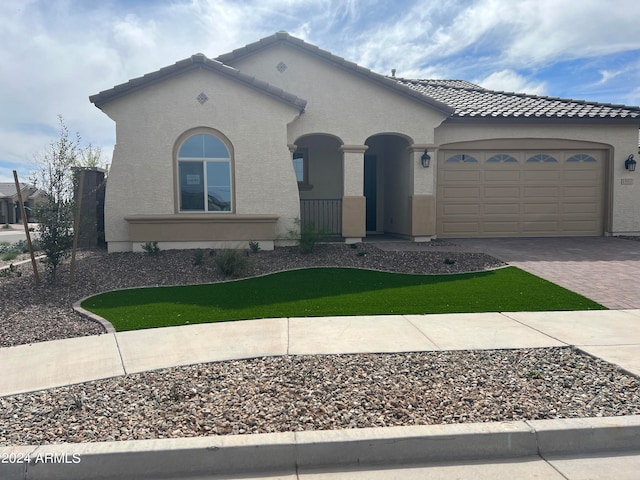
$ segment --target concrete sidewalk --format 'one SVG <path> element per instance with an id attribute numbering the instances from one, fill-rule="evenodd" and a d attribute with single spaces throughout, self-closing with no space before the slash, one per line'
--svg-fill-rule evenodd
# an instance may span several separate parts
<path id="1" fill-rule="evenodd" d="M 226 360 L 282 355 L 361 353 L 545 347 L 573 345 L 640 376 L 640 310 L 600 310 L 595 311 L 543 312 L 510 312 L 496 313 L 305 318 L 283 318 L 204 324 L 110 333 L 104 335 L 65 339 L 0 349 L 0 364 L 4 367 L 0 382 L 0 396 L 16 394 L 122 375 L 176 366 Z"/>
<path id="2" fill-rule="evenodd" d="M 58 463 L 0 465 L 0 477 L 9 479 L 140 478 L 227 478 L 301 479 L 478 478 L 634 478 L 640 467 L 640 416 L 624 417 L 387 428 L 209 437 L 128 442 L 113 442 L 15 447 L 0 447 L 0 456 L 41 453 L 70 459 L 75 453 L 83 458 L 80 464 Z M 570 312 L 513 312 L 468 314 L 268 319 L 151 329 L 53 341 L 0 349 L 0 396 L 15 394 L 173 366 L 225 360 L 289 354 L 358 353 L 546 347 L 572 345 L 615 364 L 632 373 L 640 375 L 640 310 L 602 310 Z"/>

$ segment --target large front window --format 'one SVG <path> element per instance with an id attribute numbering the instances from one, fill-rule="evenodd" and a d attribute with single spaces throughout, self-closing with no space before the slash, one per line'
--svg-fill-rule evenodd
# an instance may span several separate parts
<path id="1" fill-rule="evenodd" d="M 218 138 L 210 134 L 195 134 L 183 142 L 178 153 L 178 162 L 180 211 L 230 212 L 232 208 L 232 200 L 231 161 L 229 151 L 224 143 Z"/>

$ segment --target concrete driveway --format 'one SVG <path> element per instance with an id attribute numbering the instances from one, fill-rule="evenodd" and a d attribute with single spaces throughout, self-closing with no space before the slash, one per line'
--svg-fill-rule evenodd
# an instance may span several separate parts
<path id="1" fill-rule="evenodd" d="M 559 237 L 557 238 L 521 238 L 449 239 L 454 243 L 466 250 L 486 253 L 522 269 L 587 297 L 611 309 L 640 309 L 640 242 L 613 237 Z"/>

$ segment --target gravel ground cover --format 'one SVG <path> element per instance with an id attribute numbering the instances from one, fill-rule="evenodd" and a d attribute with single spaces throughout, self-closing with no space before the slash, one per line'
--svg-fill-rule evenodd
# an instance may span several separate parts
<path id="1" fill-rule="evenodd" d="M 271 357 L 172 368 L 0 398 L 0 445 L 24 445 L 292 431 L 515 420 L 640 414 L 640 380 L 612 365 L 569 348 Z M 74 284 L 69 283 L 68 263 L 63 266 L 58 283 L 34 286 L 29 264 L 19 266 L 22 276 L 0 277 L 0 347 L 101 333 L 101 327 L 74 314 L 70 305 L 79 299 L 108 289 L 154 285 L 171 285 L 223 281 L 207 252 L 203 265 L 194 265 L 193 251 L 162 251 L 157 258 L 131 253 L 109 255 L 100 251 L 87 251 L 79 254 Z M 487 255 L 457 251 L 456 246 L 439 240 L 410 252 L 389 252 L 364 243 L 354 248 L 343 245 L 323 245 L 312 255 L 302 255 L 293 247 L 251 254 L 244 277 L 309 266 L 350 266 L 409 273 L 454 273 L 491 269 L 503 263 Z"/>
<path id="2" fill-rule="evenodd" d="M 603 361 L 567 347 L 539 349 L 427 352 L 422 353 L 297 356 L 274 357 L 204 364 L 160 370 L 32 393 L 0 398 L 0 444 L 21 445 L 128 440 L 311 430 L 323 430 L 410 425 L 630 415 L 640 413 L 640 380 Z"/>
<path id="3" fill-rule="evenodd" d="M 210 251 L 206 251 L 201 265 L 194 265 L 195 251 L 163 251 L 156 257 L 140 253 L 127 253 L 107 254 L 103 250 L 80 252 L 77 257 L 74 283 L 69 282 L 69 261 L 60 266 L 59 279 L 54 284 L 44 281 L 44 266 L 40 265 L 39 270 L 44 282 L 39 286 L 35 286 L 30 262 L 18 266 L 20 276 L 0 276 L 0 347 L 104 333 L 102 327 L 81 317 L 72 310 L 73 303 L 89 295 L 120 288 L 160 285 L 181 285 L 222 281 L 229 279 L 217 271 Z M 456 247 L 444 240 L 423 244 L 418 251 L 387 252 L 369 244 L 358 244 L 355 248 L 342 244 L 320 244 L 312 254 L 301 254 L 295 246 L 249 254 L 247 268 L 240 277 L 254 276 L 295 268 L 330 266 L 360 267 L 395 272 L 420 273 L 455 273 L 484 270 L 503 265 L 501 261 L 484 254 L 447 251 Z"/>

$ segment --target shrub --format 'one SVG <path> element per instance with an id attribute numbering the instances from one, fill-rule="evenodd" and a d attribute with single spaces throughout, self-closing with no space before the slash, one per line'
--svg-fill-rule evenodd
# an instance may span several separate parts
<path id="1" fill-rule="evenodd" d="M 316 244 L 326 239 L 327 235 L 326 229 L 320 229 L 316 227 L 315 223 L 311 222 L 303 223 L 299 219 L 295 219 L 295 223 L 299 226 L 299 235 L 294 231 L 290 231 L 290 234 L 295 238 L 302 253 L 307 254 L 313 252 Z"/>
<path id="2" fill-rule="evenodd" d="M 5 223 L 2 227 L 2 229 L 8 230 L 12 228 L 8 223 L 6 225 Z"/>
<path id="3" fill-rule="evenodd" d="M 14 250 L 15 251 L 9 251 L 0 255 L 0 260 L 5 261 L 13 260 L 18 256 L 18 252 Z"/>
<path id="4" fill-rule="evenodd" d="M 247 262 L 247 258 L 243 251 L 229 249 L 227 250 L 221 250 L 215 255 L 214 260 L 217 267 L 222 274 L 226 276 L 233 276 L 239 274 L 246 266 Z"/>
<path id="5" fill-rule="evenodd" d="M 142 245 L 142 248 L 147 255 L 152 256 L 158 256 L 160 251 L 157 240 L 153 242 L 146 242 L 146 243 Z"/>
<path id="6" fill-rule="evenodd" d="M 46 259 L 46 267 L 48 271 L 50 281 L 55 279 L 57 269 L 63 259 L 69 255 L 73 244 L 73 225 L 75 204 L 74 197 L 74 183 L 72 166 L 76 165 L 79 152 L 80 138 L 77 134 L 75 139 L 71 138 L 62 117 L 58 116 L 60 128 L 60 135 L 58 139 L 51 142 L 45 151 L 35 159 L 39 167 L 38 171 L 34 173 L 33 182 L 38 182 L 39 188 L 46 192 L 43 202 L 35 208 L 35 214 L 39 223 L 39 241 Z"/>
<path id="7" fill-rule="evenodd" d="M 8 278 L 13 277 L 19 277 L 23 274 L 22 273 L 19 268 L 15 266 L 11 263 L 8 268 L 2 269 L 0 271 L 0 277 Z"/>
<path id="8" fill-rule="evenodd" d="M 254 253 L 258 253 L 260 250 L 261 249 L 258 241 L 254 241 L 253 240 L 249 241 L 249 247 L 251 252 Z"/>
<path id="9" fill-rule="evenodd" d="M 204 256 L 204 252 L 200 249 L 199 249 L 194 252 L 194 256 L 193 263 L 196 267 L 202 264 Z"/>

